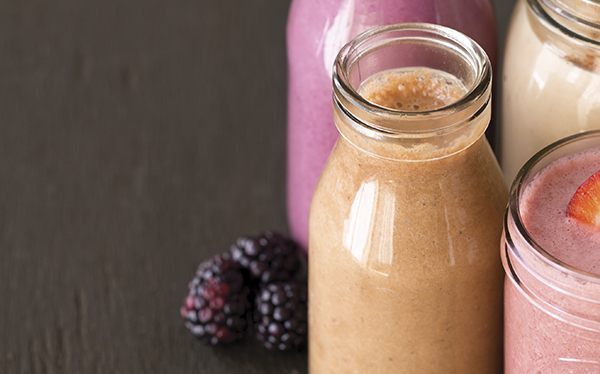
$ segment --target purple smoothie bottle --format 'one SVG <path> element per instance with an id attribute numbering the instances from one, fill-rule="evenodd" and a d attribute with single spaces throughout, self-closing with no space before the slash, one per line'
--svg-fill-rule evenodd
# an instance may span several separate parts
<path id="1" fill-rule="evenodd" d="M 331 70 L 338 51 L 351 39 L 365 30 L 382 25 L 409 22 L 424 22 L 438 24 L 453 28 L 471 37 L 483 47 L 494 65 L 497 57 L 497 32 L 492 0 L 292 0 L 287 25 L 288 79 L 287 209 L 289 226 L 292 237 L 307 251 L 309 209 L 313 192 L 322 170 L 338 136 L 338 132 L 333 121 Z M 494 134 L 492 128 L 487 134 Z"/>

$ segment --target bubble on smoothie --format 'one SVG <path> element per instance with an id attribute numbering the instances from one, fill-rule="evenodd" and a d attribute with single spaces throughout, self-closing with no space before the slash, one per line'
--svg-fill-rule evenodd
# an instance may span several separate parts
<path id="1" fill-rule="evenodd" d="M 434 110 L 451 104 L 457 101 L 466 94 L 467 90 L 460 80 L 449 74 L 438 70 L 421 67 L 403 69 L 393 69 L 378 73 L 361 84 L 358 91 L 363 97 L 372 103 L 389 109 L 413 112 Z"/>

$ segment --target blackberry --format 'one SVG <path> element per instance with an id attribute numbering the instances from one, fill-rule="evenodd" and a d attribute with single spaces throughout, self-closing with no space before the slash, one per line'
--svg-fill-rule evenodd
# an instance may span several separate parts
<path id="1" fill-rule="evenodd" d="M 245 281 L 240 265 L 233 260 L 228 252 L 203 261 L 198 267 L 195 276 L 189 284 L 189 292 L 180 311 L 181 315 L 185 322 L 186 327 L 199 339 L 204 343 L 213 345 L 230 343 L 242 338 L 247 328 L 247 313 L 251 308 L 250 290 Z"/>
<path id="2" fill-rule="evenodd" d="M 236 243 L 232 245 L 230 250 L 233 259 L 249 272 L 250 277 L 255 284 L 260 283 L 264 284 L 279 281 L 288 281 L 292 279 L 299 273 L 302 268 L 301 254 L 296 243 L 292 240 L 282 235 L 272 232 L 266 232 L 255 237 L 241 237 L 237 239 Z"/>
<path id="3" fill-rule="evenodd" d="M 256 296 L 255 301 L 254 324 L 255 336 L 268 350 L 277 351 L 301 350 L 306 347 L 308 327 L 307 318 L 307 311 L 308 297 L 306 285 L 296 281 L 271 283 L 262 286 Z"/>

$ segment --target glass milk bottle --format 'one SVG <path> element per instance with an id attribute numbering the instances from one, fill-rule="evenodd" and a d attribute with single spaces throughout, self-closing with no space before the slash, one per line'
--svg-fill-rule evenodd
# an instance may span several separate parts
<path id="1" fill-rule="evenodd" d="M 287 211 L 291 234 L 303 248 L 307 249 L 309 207 L 313 191 L 325 163 L 338 136 L 332 117 L 331 69 L 339 49 L 353 37 L 372 27 L 403 22 L 419 22 L 438 23 L 458 30 L 475 39 L 486 50 L 493 63 L 496 59 L 497 45 L 496 24 L 491 0 L 292 0 L 287 27 L 288 81 Z"/>
<path id="2" fill-rule="evenodd" d="M 441 26 L 420 23 L 388 26 L 367 31 L 346 45 L 336 59 L 333 79 L 335 123 L 340 134 L 314 193 L 309 219 L 309 364 L 311 374 L 330 373 L 500 373 L 502 368 L 502 291 L 503 273 L 498 249 L 508 192 L 501 171 L 484 134 L 490 120 L 491 66 L 485 52 L 471 39 L 458 32 Z"/>
<path id="3" fill-rule="evenodd" d="M 560 138 L 587 130 L 600 128 L 600 22 L 600 2 L 579 0 L 519 0 L 514 10 L 507 37 L 504 61 L 504 68 L 500 142 L 500 163 L 505 174 L 507 182 L 511 182 L 522 165 L 539 150 Z"/>
<path id="4" fill-rule="evenodd" d="M 505 298 L 505 374 L 543 373 L 600 373 L 600 251 L 600 231 L 568 217 L 566 212 L 572 195 L 586 179 L 600 168 L 600 131 L 593 131 L 570 136 L 547 147 L 531 158 L 521 170 L 512 186 L 506 218 L 501 252 L 506 273 Z"/>

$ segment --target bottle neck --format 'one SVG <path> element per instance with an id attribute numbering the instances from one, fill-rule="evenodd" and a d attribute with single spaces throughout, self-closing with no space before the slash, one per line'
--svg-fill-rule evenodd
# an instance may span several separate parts
<path id="1" fill-rule="evenodd" d="M 428 160 L 446 157 L 461 151 L 481 138 L 489 123 L 491 110 L 491 66 L 486 54 L 475 42 L 458 32 L 438 25 L 422 24 L 403 24 L 383 27 L 367 31 L 346 45 L 339 53 L 334 69 L 334 116 L 337 127 L 343 137 L 357 147 L 381 157 L 411 161 Z M 361 91 L 362 85 L 374 77 L 390 71 L 414 71 L 437 72 L 451 77 L 464 88 L 464 92 L 453 101 L 431 108 L 414 106 L 410 111 L 400 103 L 394 108 L 368 100 Z M 414 89 L 415 96 L 430 94 L 409 82 L 408 88 Z M 457 85 L 448 80 L 448 86 Z"/>

